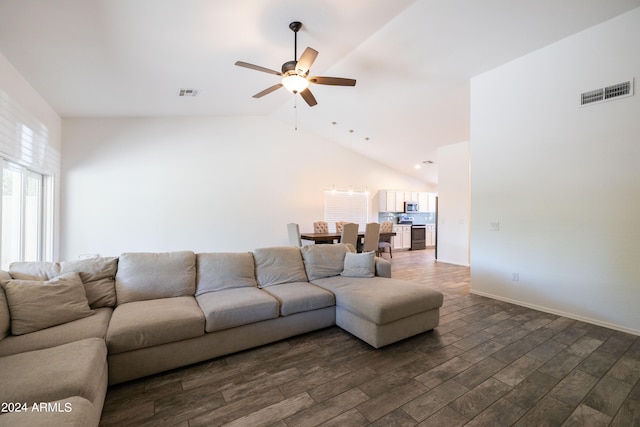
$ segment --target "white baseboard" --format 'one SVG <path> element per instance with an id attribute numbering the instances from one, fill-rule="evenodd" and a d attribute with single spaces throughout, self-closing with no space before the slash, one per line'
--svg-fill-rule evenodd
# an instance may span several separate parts
<path id="1" fill-rule="evenodd" d="M 610 323 L 565 312 L 553 309 L 503 297 L 471 289 L 470 293 L 506 302 L 544 312 L 557 315 L 603 327 L 635 335 L 640 336 L 640 330 L 633 329 Z"/>

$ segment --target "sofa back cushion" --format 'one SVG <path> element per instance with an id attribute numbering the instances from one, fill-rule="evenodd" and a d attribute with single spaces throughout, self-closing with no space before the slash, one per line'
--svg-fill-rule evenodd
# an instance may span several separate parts
<path id="1" fill-rule="evenodd" d="M 305 269 L 309 280 L 314 280 L 322 278 L 340 275 L 344 267 L 345 254 L 349 251 L 346 245 L 342 244 L 321 244 L 319 245 L 306 245 L 300 248 L 304 262 Z"/>
<path id="2" fill-rule="evenodd" d="M 9 273 L 13 279 L 24 280 L 32 280 L 45 281 L 51 279 L 60 275 L 60 268 L 59 263 L 49 262 L 37 262 L 14 262 L 10 264 Z"/>
<path id="3" fill-rule="evenodd" d="M 256 287 L 257 283 L 255 275 L 255 262 L 252 254 L 248 252 L 246 253 L 200 253 L 196 255 L 196 296 L 209 292 L 213 292 L 226 289 L 245 287 Z"/>
<path id="4" fill-rule="evenodd" d="M 296 247 L 271 247 L 256 249 L 253 253 L 256 266 L 256 276 L 259 288 L 266 287 L 283 283 L 300 282 L 304 282 L 308 281 L 306 274 L 300 249 Z"/>
<path id="5" fill-rule="evenodd" d="M 0 340 L 9 335 L 10 331 L 10 316 L 6 298 L 4 291 L 0 285 Z M 11 280 L 11 276 L 8 272 L 0 270 L 0 283 L 1 283 L 7 280 Z"/>
<path id="6" fill-rule="evenodd" d="M 91 308 L 112 307 L 116 305 L 115 279 L 118 263 L 118 258 L 114 257 L 96 257 L 92 258 L 82 259 L 60 263 L 60 273 L 63 274 L 74 272 L 78 272 L 84 285 L 88 302 Z"/>
<path id="7" fill-rule="evenodd" d="M 123 253 L 119 258 L 115 284 L 116 288 L 117 304 L 121 304 L 129 302 L 183 296 L 194 296 L 196 271 L 195 264 L 195 253 L 190 251 L 179 251 L 177 252 L 151 253 Z"/>

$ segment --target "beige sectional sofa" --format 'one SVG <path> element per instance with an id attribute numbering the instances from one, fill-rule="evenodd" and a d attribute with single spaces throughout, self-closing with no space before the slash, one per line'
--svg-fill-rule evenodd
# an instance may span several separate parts
<path id="1" fill-rule="evenodd" d="M 125 253 L 116 258 L 97 258 L 57 263 L 13 263 L 9 272 L 0 272 L 0 405 L 0 425 L 98 425 L 108 386 L 283 339 L 336 324 L 376 348 L 434 328 L 438 325 L 442 294 L 424 286 L 392 279 L 389 262 L 370 254 L 355 254 L 348 245 L 313 245 L 300 248 L 290 247 L 264 248 L 245 253 L 195 253 L 187 251 L 164 253 Z"/>

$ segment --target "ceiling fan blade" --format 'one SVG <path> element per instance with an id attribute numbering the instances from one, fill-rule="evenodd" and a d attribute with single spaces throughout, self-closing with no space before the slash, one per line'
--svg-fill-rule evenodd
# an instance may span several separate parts
<path id="1" fill-rule="evenodd" d="M 326 85 L 350 86 L 356 86 L 356 80 L 354 79 L 332 77 L 312 76 L 307 79 L 312 83 Z"/>
<path id="2" fill-rule="evenodd" d="M 254 95 L 253 94 L 253 98 L 259 98 L 272 92 L 284 86 L 280 83 L 277 84 L 272 86 Z"/>
<path id="3" fill-rule="evenodd" d="M 317 56 L 319 52 L 309 47 L 307 47 L 299 59 L 296 64 L 296 72 L 300 75 L 306 75 Z"/>
<path id="4" fill-rule="evenodd" d="M 236 61 L 235 65 L 263 72 L 280 76 L 282 75 L 280 72 L 263 67 L 248 63 L 241 61 Z"/>
<path id="5" fill-rule="evenodd" d="M 314 107 L 317 103 L 316 99 L 308 88 L 299 93 L 302 97 L 310 107 Z"/>

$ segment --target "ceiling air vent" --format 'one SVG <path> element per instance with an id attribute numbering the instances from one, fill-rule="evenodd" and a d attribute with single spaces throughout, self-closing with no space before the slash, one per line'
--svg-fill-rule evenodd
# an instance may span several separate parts
<path id="1" fill-rule="evenodd" d="M 580 97 L 580 105 L 583 106 L 589 105 L 612 99 L 631 96 L 633 95 L 633 79 L 620 83 L 597 89 L 582 93 Z"/>
<path id="2" fill-rule="evenodd" d="M 197 96 L 199 91 L 196 89 L 180 89 L 178 95 L 181 97 L 193 97 Z"/>

